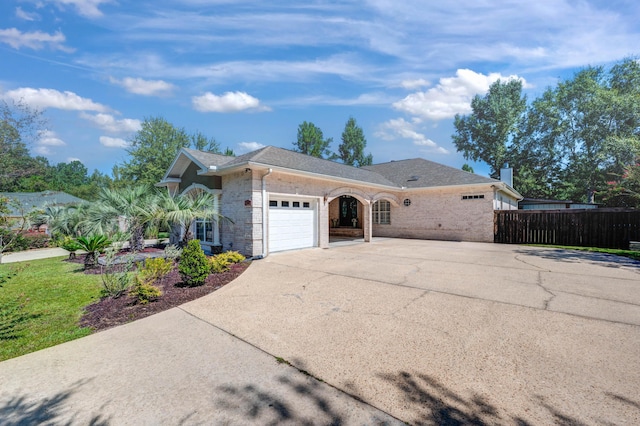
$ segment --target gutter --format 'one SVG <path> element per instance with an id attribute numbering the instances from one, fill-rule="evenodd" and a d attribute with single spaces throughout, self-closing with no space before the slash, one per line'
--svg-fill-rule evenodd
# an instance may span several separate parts
<path id="1" fill-rule="evenodd" d="M 261 180 L 262 182 L 262 253 L 261 257 L 264 258 L 268 255 L 268 250 L 267 246 L 268 236 L 267 215 L 268 203 L 266 187 L 266 178 L 273 172 L 273 168 L 269 168 L 267 172 L 263 175 Z"/>

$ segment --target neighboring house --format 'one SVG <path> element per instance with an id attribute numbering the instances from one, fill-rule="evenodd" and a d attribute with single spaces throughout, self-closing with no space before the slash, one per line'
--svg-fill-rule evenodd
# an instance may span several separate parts
<path id="1" fill-rule="evenodd" d="M 494 209 L 516 209 L 521 195 L 505 183 L 422 159 L 410 159 L 357 168 L 271 146 L 236 157 L 231 157 L 188 149 L 181 150 L 158 186 L 166 187 L 173 193 L 185 193 L 191 191 L 206 191 L 217 196 L 216 201 L 220 213 L 232 221 L 198 221 L 193 232 L 207 251 L 235 249 L 249 256 L 265 256 L 270 252 L 311 247 L 328 247 L 330 239 L 338 236 L 360 238 L 367 242 L 374 236 L 493 242 Z"/>
<path id="2" fill-rule="evenodd" d="M 42 192 L 33 192 L 29 193 L 17 192 L 0 192 L 0 197 L 5 197 L 18 202 L 21 207 L 17 208 L 10 204 L 8 207 L 10 211 L 8 215 L 9 219 L 19 219 L 35 210 L 41 210 L 47 206 L 61 206 L 78 204 L 86 201 L 79 198 L 61 191 L 44 191 Z M 45 232 L 46 228 L 41 230 Z"/>
<path id="3" fill-rule="evenodd" d="M 553 210 L 576 209 L 591 209 L 598 208 L 598 204 L 588 203 L 580 203 L 569 200 L 554 200 L 544 199 L 524 198 L 518 202 L 519 209 L 524 210 Z"/>

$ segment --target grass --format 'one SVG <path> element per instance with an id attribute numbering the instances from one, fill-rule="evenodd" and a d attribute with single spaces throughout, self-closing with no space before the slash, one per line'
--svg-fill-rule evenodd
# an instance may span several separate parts
<path id="1" fill-rule="evenodd" d="M 64 257 L 0 265 L 0 361 L 15 357 L 91 334 L 91 329 L 79 327 L 78 323 L 86 306 L 100 298 L 101 284 L 100 275 L 85 275 L 80 265 L 61 261 Z"/>
<path id="2" fill-rule="evenodd" d="M 640 251 L 629 250 L 615 249 L 600 248 L 590 247 L 572 246 L 550 245 L 535 245 L 533 246 L 574 250 L 593 252 L 611 254 L 631 258 L 635 260 L 640 260 Z"/>

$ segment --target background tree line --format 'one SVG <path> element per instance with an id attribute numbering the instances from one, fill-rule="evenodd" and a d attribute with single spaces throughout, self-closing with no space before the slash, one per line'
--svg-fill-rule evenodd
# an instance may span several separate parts
<path id="1" fill-rule="evenodd" d="M 640 62 L 635 59 L 625 59 L 609 67 L 588 67 L 574 74 L 572 78 L 560 81 L 556 86 L 547 88 L 540 96 L 529 103 L 522 93 L 522 82 L 517 80 L 497 81 L 491 85 L 487 95 L 473 97 L 471 115 L 455 116 L 455 132 L 452 138 L 456 147 L 468 159 L 484 162 L 490 166 L 491 177 L 498 178 L 500 168 L 508 165 L 514 169 L 514 187 L 526 197 L 598 202 L 608 206 L 636 207 L 640 206 Z"/>

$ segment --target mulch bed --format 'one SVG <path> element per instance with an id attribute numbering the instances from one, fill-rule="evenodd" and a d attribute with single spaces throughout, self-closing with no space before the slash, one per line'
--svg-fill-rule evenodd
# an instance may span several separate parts
<path id="1" fill-rule="evenodd" d="M 159 282 L 153 284 L 162 290 L 163 295 L 155 301 L 144 304 L 138 303 L 136 298 L 127 294 L 115 299 L 111 297 L 105 297 L 85 308 L 86 312 L 79 322 L 81 326 L 90 328 L 95 331 L 99 331 L 140 319 L 155 314 L 209 294 L 232 281 L 244 272 L 251 262 L 243 262 L 236 264 L 230 265 L 230 270 L 223 273 L 209 275 L 204 284 L 196 287 L 190 287 L 184 285 L 176 267 Z M 100 274 L 100 267 L 85 271 L 90 274 Z M 78 263 L 83 263 L 83 256 L 79 256 L 71 262 Z"/>

